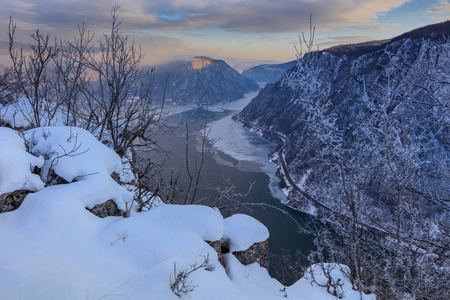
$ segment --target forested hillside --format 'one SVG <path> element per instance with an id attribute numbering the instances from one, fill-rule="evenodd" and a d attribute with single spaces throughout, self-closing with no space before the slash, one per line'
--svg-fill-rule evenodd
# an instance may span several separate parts
<path id="1" fill-rule="evenodd" d="M 386 41 L 338 47 L 322 51 L 314 51 L 313 41 L 306 41 L 296 67 L 284 74 L 283 78 L 274 84 L 268 84 L 237 117 L 253 125 L 268 137 L 280 142 L 281 150 L 274 153 L 272 159 L 280 165 L 281 183 L 288 194 L 288 205 L 318 215 L 331 222 L 333 230 L 316 232 L 318 246 L 336 261 L 347 263 L 351 268 L 350 275 L 355 285 L 364 290 L 377 290 L 377 295 L 382 299 L 400 298 L 407 294 L 416 299 L 448 299 L 450 243 L 449 233 L 450 133 L 450 21 L 416 30 Z M 323 252 L 310 257 L 317 261 L 323 260 Z M 281 168 L 283 162 L 287 164 L 287 175 Z M 291 176 L 295 186 L 285 180 Z"/>

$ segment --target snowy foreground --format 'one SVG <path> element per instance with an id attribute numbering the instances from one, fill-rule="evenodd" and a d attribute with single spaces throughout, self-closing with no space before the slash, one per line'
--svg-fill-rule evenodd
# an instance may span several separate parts
<path id="1" fill-rule="evenodd" d="M 64 127 L 48 127 L 29 130 L 22 136 L 12 129 L 0 127 L 0 195 L 19 190 L 31 190 L 17 210 L 0 214 L 0 299 L 90 299 L 199 299 L 224 299 L 228 300 L 249 299 L 325 299 L 336 299 L 325 288 L 311 282 L 311 276 L 306 276 L 293 285 L 286 288 L 268 275 L 267 271 L 256 263 L 244 267 L 232 254 L 223 254 L 222 259 L 226 267 L 221 266 L 215 251 L 206 241 L 216 241 L 229 237 L 232 250 L 245 250 L 254 243 L 268 239 L 268 231 L 261 223 L 246 215 L 236 215 L 224 220 L 216 209 L 204 206 L 181 206 L 160 204 L 147 212 L 137 213 L 131 209 L 129 218 L 115 217 L 100 218 L 85 209 L 112 199 L 122 211 L 129 209 L 134 195 L 110 177 L 113 172 L 122 174 L 122 162 L 118 155 L 98 141 L 84 129 Z M 351 285 L 336 268 L 332 278 L 344 283 L 342 290 L 344 299 L 360 299 L 360 295 L 351 289 Z M 186 283 L 190 291 L 186 293 L 173 291 L 172 284 L 180 272 L 188 273 Z M 69 183 L 48 185 L 53 172 Z M 317 267 L 313 267 L 318 282 L 324 284 L 327 280 Z M 40 168 L 40 176 L 32 173 L 35 168 Z M 376 297 L 363 295 L 364 300 Z"/>

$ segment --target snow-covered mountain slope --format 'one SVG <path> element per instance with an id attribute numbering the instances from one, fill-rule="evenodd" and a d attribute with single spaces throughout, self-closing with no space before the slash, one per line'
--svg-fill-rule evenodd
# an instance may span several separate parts
<path id="1" fill-rule="evenodd" d="M 360 278 L 383 299 L 400 299 L 408 293 L 412 298 L 449 299 L 449 290 L 445 288 L 450 279 L 449 271 L 450 188 L 450 21 L 410 32 L 388 41 L 338 47 L 318 52 L 309 52 L 299 60 L 297 66 L 286 73 L 280 81 L 266 86 L 242 111 L 237 118 L 281 144 L 271 159 L 279 165 L 280 185 L 288 196 L 288 205 L 320 217 L 331 224 L 336 235 L 317 234 L 317 240 L 333 257 L 335 261 L 349 265 L 354 279 Z M 370 272 L 362 275 L 357 271 L 363 263 Z M 411 274 L 412 281 L 407 281 L 405 274 Z"/>
<path id="2" fill-rule="evenodd" d="M 380 111 L 380 104 L 387 105 L 386 111 L 392 121 L 401 122 L 404 133 L 411 139 L 422 137 L 424 142 L 434 143 L 430 152 L 421 154 L 422 158 L 431 157 L 439 153 L 447 157 L 448 153 L 448 113 L 448 84 L 450 64 L 449 49 L 450 21 L 432 27 L 401 36 L 381 45 L 374 44 L 370 52 L 364 44 L 364 51 L 355 46 L 351 51 L 342 46 L 343 52 L 333 49 L 309 55 L 299 61 L 297 67 L 287 72 L 285 78 L 273 84 L 268 84 L 242 111 L 238 116 L 243 120 L 276 133 L 280 133 L 286 137 L 283 151 L 292 177 L 298 182 L 302 182 L 311 193 L 319 197 L 319 190 L 325 189 L 324 182 L 328 182 L 327 187 L 334 181 L 329 173 L 329 166 L 324 165 L 320 152 L 324 142 L 316 133 L 310 122 L 329 121 L 328 133 L 335 129 L 345 149 L 344 157 L 349 161 L 357 159 L 368 145 L 369 137 L 363 131 L 370 124 L 377 128 L 375 117 L 381 122 L 381 116 L 376 116 Z M 364 166 L 370 161 L 374 164 L 373 157 L 366 156 L 359 161 Z M 368 187 L 379 191 L 379 181 L 373 180 Z M 321 197 L 333 199 L 333 194 L 321 193 Z M 441 162 L 436 159 L 430 162 L 437 167 Z M 442 121 L 440 126 L 432 123 L 436 119 Z"/>

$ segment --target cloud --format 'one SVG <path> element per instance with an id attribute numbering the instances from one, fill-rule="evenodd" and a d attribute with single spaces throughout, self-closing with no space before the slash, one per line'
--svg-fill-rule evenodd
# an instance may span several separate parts
<path id="1" fill-rule="evenodd" d="M 170 37 L 161 36 L 157 35 L 138 34 L 133 37 L 138 41 L 139 45 L 144 48 L 148 50 L 153 54 L 157 55 L 158 54 L 171 54 L 181 50 L 178 49 L 183 49 L 186 47 L 182 40 Z"/>
<path id="2" fill-rule="evenodd" d="M 147 13 L 164 11 L 170 5 L 170 10 L 184 17 L 169 21 L 165 18 L 159 18 L 151 24 L 154 28 L 170 30 L 178 29 L 198 29 L 207 27 L 220 28 L 235 32 L 256 33 L 289 32 L 298 32 L 304 21 L 308 22 L 310 13 L 313 14 L 316 24 L 320 24 L 321 30 L 327 30 L 339 26 L 344 26 L 372 22 L 377 19 L 378 15 L 388 12 L 393 8 L 401 5 L 408 0 L 381 0 L 376 2 L 369 0 L 356 1 L 348 0 L 329 1 L 325 0 L 286 0 L 282 1 L 262 0 L 221 0 L 213 2 L 207 1 L 192 1 L 182 4 L 178 1 L 168 1 L 161 7 L 160 2 L 151 1 L 143 7 Z"/>
<path id="3" fill-rule="evenodd" d="M 434 4 L 426 10 L 426 12 L 434 14 L 450 14 L 450 3 L 446 0 L 442 0 L 444 1 L 439 1 L 438 3 Z"/>
<path id="4" fill-rule="evenodd" d="M 440 21 L 444 21 L 450 19 L 450 3 L 446 0 L 442 0 L 434 4 L 425 10 L 428 13 L 433 15 L 432 18 Z"/>
<path id="5" fill-rule="evenodd" d="M 333 0 L 218 0 L 214 1 L 196 0 L 114 0 L 121 7 L 118 13 L 122 25 L 121 30 L 132 37 L 148 54 L 146 60 L 161 55 L 171 56 L 185 53 L 197 55 L 199 53 L 234 56 L 243 55 L 253 55 L 268 56 L 270 51 L 280 53 L 285 50 L 285 56 L 291 55 L 291 47 L 283 50 L 286 43 L 298 33 L 309 30 L 309 19 L 311 12 L 318 32 L 336 32 L 340 35 L 353 34 L 358 35 L 371 33 L 359 31 L 377 31 L 391 25 L 384 23 L 378 18 L 410 0 Z M 90 32 L 95 33 L 97 39 L 110 30 L 110 17 L 107 11 L 112 8 L 110 0 L 89 1 L 85 0 L 15 0 L 0 0 L 0 28 L 7 29 L 10 14 L 17 23 L 17 41 L 26 42 L 29 31 L 39 28 L 44 32 L 50 31 L 52 37 L 71 39 L 77 32 L 77 25 L 84 23 Z M 270 40 L 271 47 L 263 47 L 270 42 L 257 41 L 265 38 Z M 256 51 L 254 46 L 249 45 L 256 42 L 260 48 Z M 280 58 L 279 54 L 268 58 Z"/>
<path id="6" fill-rule="evenodd" d="M 227 0 L 207 1 L 193 0 L 189 1 L 173 0 L 156 0 L 152 1 L 138 0 L 133 1 L 120 0 L 116 1 L 121 7 L 119 14 L 129 30 L 188 30 L 210 28 L 220 28 L 235 32 L 256 33 L 289 32 L 299 32 L 304 23 L 308 22 L 310 13 L 314 16 L 315 23 L 323 30 L 350 25 L 363 24 L 376 20 L 380 14 L 388 12 L 393 8 L 401 5 L 408 0 L 381 0 L 377 1 L 367 0 L 354 1 L 350 0 L 285 0 L 281 1 L 265 0 Z M 51 28 L 71 28 L 84 22 L 92 28 L 107 28 L 109 17 L 106 11 L 111 8 L 108 0 L 90 1 L 83 0 L 73 1 L 44 0 L 40 1 L 26 0 L 18 1 L 0 0 L 0 4 L 4 1 L 2 7 L 11 7 L 2 12 L 3 17 L 13 15 L 15 19 L 28 24 L 42 27 L 42 25 Z"/>

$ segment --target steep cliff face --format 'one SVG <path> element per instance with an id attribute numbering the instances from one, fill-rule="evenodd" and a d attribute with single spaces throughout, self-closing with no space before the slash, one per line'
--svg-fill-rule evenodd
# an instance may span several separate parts
<path id="1" fill-rule="evenodd" d="M 332 206 L 339 198 L 344 197 L 345 190 L 342 186 L 341 172 L 350 170 L 362 178 L 355 183 L 364 197 L 392 205 L 393 172 L 412 172 L 407 182 L 431 193 L 430 182 L 435 190 L 442 188 L 448 178 L 442 179 L 442 165 L 449 166 L 449 113 L 448 98 L 450 86 L 450 50 L 448 37 L 450 33 L 450 21 L 408 33 L 388 41 L 334 48 L 316 53 L 310 53 L 300 60 L 295 68 L 290 70 L 276 83 L 267 85 L 238 116 L 242 119 L 272 132 L 280 133 L 286 137 L 283 148 L 283 153 L 291 176 L 298 185 L 314 197 Z M 389 154 L 396 155 L 395 170 L 388 170 Z M 295 193 L 291 192 L 291 200 L 300 205 Z M 340 172 L 339 164 L 344 167 Z"/>
<path id="2" fill-rule="evenodd" d="M 165 88 L 166 94 L 166 99 L 178 104 L 210 104 L 240 99 L 246 92 L 258 90 L 259 86 L 253 81 L 244 77 L 221 60 L 216 60 L 206 57 L 195 57 L 191 59 L 175 61 L 156 68 L 154 83 L 154 94 L 157 99 L 161 99 Z M 167 86 L 164 84 L 167 78 Z"/>
<path id="3" fill-rule="evenodd" d="M 296 61 L 292 61 L 282 64 L 266 64 L 254 67 L 247 70 L 243 71 L 242 75 L 247 78 L 251 79 L 257 82 L 275 82 L 279 80 L 284 72 L 292 68 L 296 65 Z"/>
<path id="4" fill-rule="evenodd" d="M 414 298 L 443 299 L 449 298 L 448 289 L 443 288 L 449 280 L 450 260 L 450 204 L 450 95 L 450 21 L 417 30 L 388 41 L 339 47 L 319 52 L 310 52 L 298 61 L 297 66 L 283 75 L 280 81 L 266 86 L 237 117 L 282 145 L 273 155 L 271 159 L 279 165 L 280 185 L 288 196 L 287 205 L 316 215 L 333 227 L 333 233 L 312 229 L 318 249 L 325 249 L 331 260 L 350 265 L 352 279 L 372 285 L 380 299 L 393 299 L 414 291 Z M 406 283 L 404 274 L 409 274 L 414 280 Z M 358 270 L 371 271 L 360 276 Z M 388 278 L 378 282 L 373 278 Z"/>

